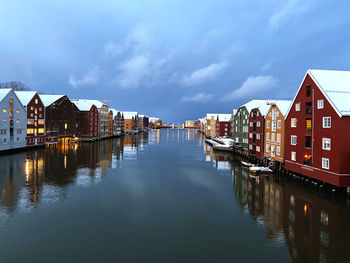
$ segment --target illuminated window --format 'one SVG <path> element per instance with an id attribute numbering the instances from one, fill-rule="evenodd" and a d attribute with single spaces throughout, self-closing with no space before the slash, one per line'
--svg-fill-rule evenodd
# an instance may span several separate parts
<path id="1" fill-rule="evenodd" d="M 35 114 L 39 113 L 38 112 L 37 108 L 35 108 Z"/>
<path id="2" fill-rule="evenodd" d="M 38 104 L 38 99 L 35 99 L 35 104 Z"/>
<path id="3" fill-rule="evenodd" d="M 297 119 L 296 118 L 292 118 L 291 121 L 291 127 L 293 127 L 293 128 L 297 127 Z"/>
<path id="4" fill-rule="evenodd" d="M 39 128 L 38 131 L 39 134 L 43 134 L 44 133 L 44 129 L 43 128 Z"/>
<path id="5" fill-rule="evenodd" d="M 16 112 L 18 114 L 21 112 L 17 109 Z"/>
<path id="6" fill-rule="evenodd" d="M 34 134 L 33 129 L 27 129 L 27 134 L 33 134 L 33 132 Z"/>
<path id="7" fill-rule="evenodd" d="M 312 119 L 308 118 L 305 120 L 305 131 L 312 131 Z"/>
<path id="8" fill-rule="evenodd" d="M 20 123 L 19 119 L 17 119 L 16 122 L 18 125 Z"/>
<path id="9" fill-rule="evenodd" d="M 43 119 L 39 119 L 38 122 L 39 125 L 41 125 L 45 124 L 45 121 Z"/>
<path id="10" fill-rule="evenodd" d="M 296 152 L 291 152 L 291 159 L 292 161 L 296 161 Z"/>
<path id="11" fill-rule="evenodd" d="M 7 109 L 5 108 L 3 108 L 3 113 L 6 113 L 7 111 Z"/>
<path id="12" fill-rule="evenodd" d="M 27 124 L 32 125 L 34 124 L 34 120 L 32 119 L 28 119 L 27 122 Z"/>

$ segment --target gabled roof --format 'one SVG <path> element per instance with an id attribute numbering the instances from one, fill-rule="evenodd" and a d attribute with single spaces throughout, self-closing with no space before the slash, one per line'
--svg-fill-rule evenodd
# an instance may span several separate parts
<path id="1" fill-rule="evenodd" d="M 213 119 L 211 118 L 217 119 L 218 114 L 211 113 L 207 113 L 205 118 L 208 120 L 209 119 Z"/>
<path id="2" fill-rule="evenodd" d="M 36 94 L 38 92 L 32 91 L 15 91 L 15 93 L 22 104 L 23 106 L 27 106 L 29 103 L 33 98 Z"/>
<path id="3" fill-rule="evenodd" d="M 261 113 L 264 117 L 269 109 L 271 100 L 252 100 L 248 102 L 240 107 L 238 108 L 243 108 L 244 106 L 247 110 L 249 114 L 251 110 L 257 108 L 259 108 L 260 113 Z"/>
<path id="4" fill-rule="evenodd" d="M 121 112 L 113 108 L 108 109 L 111 111 L 112 111 L 113 115 L 113 119 L 116 115 L 117 117 L 118 112 Z"/>
<path id="5" fill-rule="evenodd" d="M 91 100 L 77 99 L 72 99 L 71 102 L 75 104 L 80 111 L 90 111 L 91 108 L 94 104 L 97 107 Z"/>
<path id="6" fill-rule="evenodd" d="M 345 116 L 350 116 L 350 71 L 328 70 L 323 70 L 309 69 L 307 71 L 291 104 L 285 117 L 287 117 L 295 101 L 304 82 L 308 74 L 329 102 L 340 117 Z"/>
<path id="7" fill-rule="evenodd" d="M 65 96 L 66 95 L 45 95 L 39 94 L 39 96 L 45 107 L 47 107 L 56 101 Z"/>
<path id="8" fill-rule="evenodd" d="M 279 100 L 275 101 L 272 101 L 271 103 L 271 107 L 269 108 L 269 112 L 270 110 L 273 105 L 276 105 L 277 107 L 284 117 L 285 117 L 292 102 L 291 100 Z"/>
<path id="9" fill-rule="evenodd" d="M 139 114 L 137 113 L 139 112 L 134 112 L 122 111 L 122 113 L 124 117 L 124 119 L 131 119 Z"/>
<path id="10" fill-rule="evenodd" d="M 103 104 L 104 105 L 108 106 L 106 104 L 98 100 L 81 99 L 71 99 L 72 102 L 77 101 L 81 101 L 85 103 L 90 103 L 91 105 L 95 105 L 98 109 L 102 108 Z"/>
<path id="11" fill-rule="evenodd" d="M 0 102 L 6 97 L 11 90 L 12 89 L 0 89 Z"/>
<path id="12" fill-rule="evenodd" d="M 229 122 L 231 119 L 232 115 L 230 114 L 218 114 L 217 116 L 219 120 L 219 122 Z"/>

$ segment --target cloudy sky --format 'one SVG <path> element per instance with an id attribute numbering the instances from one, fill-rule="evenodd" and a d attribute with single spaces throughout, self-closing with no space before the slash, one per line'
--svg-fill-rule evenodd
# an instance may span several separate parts
<path id="1" fill-rule="evenodd" d="M 293 98 L 307 68 L 350 70 L 350 3 L 346 0 L 265 0 L 208 0 L 194 1 L 146 0 L 134 1 L 100 0 L 96 1 L 26 0 L 0 0 L 0 81 L 21 81 L 32 89 L 48 93 L 65 94 L 72 98 L 111 100 L 110 105 L 118 109 L 138 111 L 143 114 L 160 117 L 166 121 L 182 122 L 186 119 L 196 119 L 208 112 L 228 112 L 254 98 Z"/>

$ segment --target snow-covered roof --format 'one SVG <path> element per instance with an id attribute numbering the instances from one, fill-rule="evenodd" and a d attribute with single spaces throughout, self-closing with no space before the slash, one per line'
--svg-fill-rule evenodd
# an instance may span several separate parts
<path id="1" fill-rule="evenodd" d="M 229 122 L 231 120 L 231 116 L 233 115 L 230 114 L 218 114 L 217 117 L 218 115 L 219 122 Z"/>
<path id="2" fill-rule="evenodd" d="M 271 104 L 275 104 L 280 101 L 284 101 L 282 100 L 252 100 L 247 103 L 241 106 L 240 108 L 245 107 L 249 113 L 252 109 L 258 108 L 262 116 L 266 116 L 271 106 Z"/>
<path id="3" fill-rule="evenodd" d="M 36 92 L 34 91 L 15 91 L 15 93 L 23 106 L 27 106 L 29 103 L 33 98 L 36 94 Z"/>
<path id="4" fill-rule="evenodd" d="M 211 118 L 217 119 L 217 115 L 219 114 L 211 113 L 207 113 L 205 118 L 208 120 L 209 119 L 213 119 Z"/>
<path id="5" fill-rule="evenodd" d="M 108 109 L 111 111 L 112 111 L 113 115 L 113 119 L 116 115 L 117 117 L 118 112 L 121 112 L 113 108 Z"/>
<path id="6" fill-rule="evenodd" d="M 72 99 L 71 102 L 73 102 L 77 107 L 80 111 L 90 111 L 91 108 L 94 104 L 97 107 L 92 101 L 93 100 L 76 99 Z"/>
<path id="7" fill-rule="evenodd" d="M 283 116 L 287 116 L 286 115 L 290 106 L 292 102 L 291 100 L 276 100 L 271 102 L 271 106 L 274 105 L 276 105 L 282 114 Z"/>
<path id="8" fill-rule="evenodd" d="M 39 96 L 45 107 L 47 107 L 56 101 L 65 96 L 66 95 L 39 95 Z"/>
<path id="9" fill-rule="evenodd" d="M 72 102 L 77 101 L 83 101 L 87 103 L 91 103 L 91 105 L 95 105 L 98 109 L 102 108 L 103 104 L 104 105 L 108 106 L 106 104 L 98 100 L 81 99 L 71 99 Z"/>
<path id="10" fill-rule="evenodd" d="M 317 70 L 311 69 L 306 72 L 311 76 L 315 83 L 321 90 L 328 99 L 340 116 L 350 116 L 350 71 L 325 70 Z"/>
<path id="11" fill-rule="evenodd" d="M 161 120 L 159 118 L 155 117 L 149 117 L 149 121 L 153 123 L 158 122 L 156 121 Z"/>
<path id="12" fill-rule="evenodd" d="M 139 112 L 134 112 L 122 111 L 122 113 L 124 117 L 124 119 L 131 119 L 139 114 L 137 113 Z"/>
<path id="13" fill-rule="evenodd" d="M 0 89 L 0 102 L 4 99 L 11 90 L 12 89 Z"/>

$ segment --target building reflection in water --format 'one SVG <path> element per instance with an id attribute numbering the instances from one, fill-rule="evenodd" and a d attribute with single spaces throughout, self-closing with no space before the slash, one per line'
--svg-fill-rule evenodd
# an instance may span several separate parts
<path id="1" fill-rule="evenodd" d="M 5 218 L 7 218 L 17 209 L 28 211 L 41 203 L 51 203 L 65 198 L 67 187 L 72 184 L 85 187 L 98 183 L 106 173 L 106 169 L 111 168 L 121 168 L 123 159 L 136 159 L 139 149 L 148 143 L 149 139 L 148 134 L 144 133 L 125 137 L 105 140 L 93 143 L 67 144 L 57 148 L 33 150 L 26 152 L 0 156 L 0 227 Z"/>
<path id="2" fill-rule="evenodd" d="M 350 251 L 348 247 L 350 243 L 350 213 L 349 198 L 344 196 L 332 196 L 332 194 L 324 191 L 308 189 L 300 183 L 295 182 L 289 178 L 280 178 L 276 176 L 251 177 L 247 168 L 242 167 L 238 161 L 232 161 L 231 166 L 233 177 L 233 190 L 237 202 L 244 212 L 249 213 L 254 220 L 259 224 L 263 224 L 267 231 L 267 243 L 274 246 L 287 246 L 291 257 L 294 262 L 350 262 Z M 204 146 L 205 155 L 207 161 L 218 162 L 221 156 L 213 152 L 211 147 Z"/>

